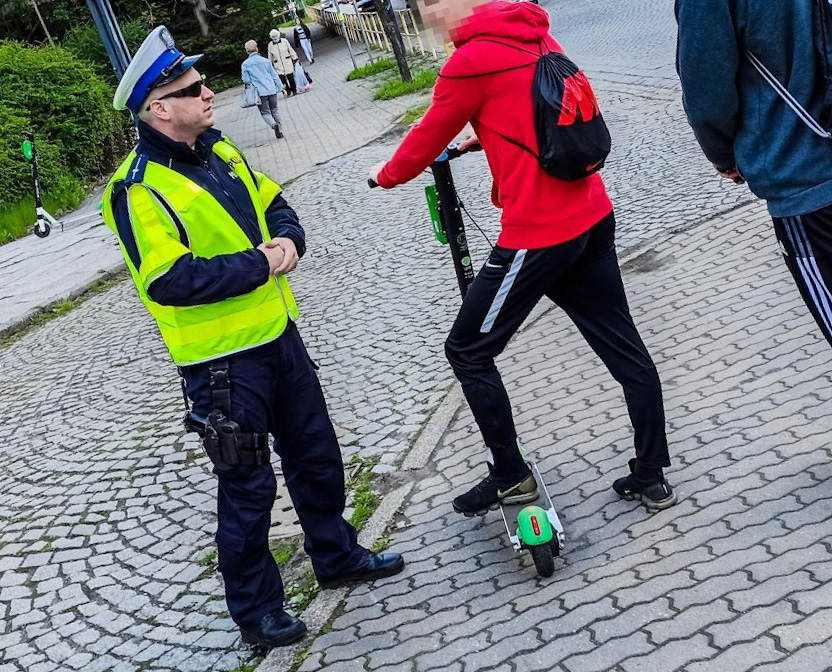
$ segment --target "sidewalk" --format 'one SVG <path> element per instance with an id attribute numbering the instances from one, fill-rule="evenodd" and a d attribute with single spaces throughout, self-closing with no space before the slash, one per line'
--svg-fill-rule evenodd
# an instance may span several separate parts
<path id="1" fill-rule="evenodd" d="M 40 308 L 56 301 L 74 297 L 81 293 L 97 280 L 124 268 L 123 257 L 111 232 L 104 226 L 97 208 L 103 189 L 99 188 L 78 211 L 68 214 L 62 219 L 68 220 L 62 232 L 60 225 L 55 227 L 46 239 L 38 239 L 33 234 L 0 246 L 0 335 L 31 317 Z"/>
<path id="2" fill-rule="evenodd" d="M 315 81 L 311 92 L 280 101 L 279 106 L 285 122 L 286 140 L 276 140 L 255 109 L 241 109 L 239 105 L 240 87 L 218 94 L 215 103 L 216 127 L 228 134 L 245 153 L 251 164 L 282 182 L 288 181 L 335 157 L 360 147 L 388 131 L 405 111 L 424 100 L 428 93 L 407 96 L 390 101 L 372 101 L 372 88 L 366 81 L 346 82 L 346 76 L 353 68 L 343 39 L 329 36 L 319 25 L 313 24 L 316 64 L 306 66 Z M 78 295 L 100 278 L 126 268 L 114 235 L 103 224 L 97 209 L 103 189 L 99 187 L 77 212 L 65 214 L 63 220 L 71 220 L 63 232 L 58 225 L 45 240 L 31 235 L 0 247 L 0 335 L 13 329 L 46 305 Z M 367 56 L 357 56 L 364 65 Z M 245 55 L 241 49 L 241 63 Z"/>
<path id="3" fill-rule="evenodd" d="M 632 311 L 663 378 L 673 466 L 668 473 L 681 498 L 678 506 L 652 516 L 638 503 L 620 501 L 608 486 L 625 471 L 633 440 L 620 389 L 559 310 L 551 308 L 527 326 L 502 359 L 500 366 L 515 408 L 519 436 L 538 461 L 566 527 L 567 547 L 552 579 L 538 579 L 528 553 L 515 554 L 498 512 L 469 520 L 452 512 L 450 499 L 485 476 L 485 451 L 469 410 L 464 403 L 424 469 L 401 476 L 415 485 L 390 540 L 390 547 L 405 554 L 409 565 L 401 576 L 353 590 L 328 633 L 315 639 L 300 670 L 408 672 L 440 669 L 449 672 L 554 670 L 558 672 L 754 670 L 829 670 L 832 557 L 829 546 L 832 491 L 829 445 L 830 353 L 784 268 L 765 211 L 756 203 L 677 235 L 662 237 L 624 266 Z"/>

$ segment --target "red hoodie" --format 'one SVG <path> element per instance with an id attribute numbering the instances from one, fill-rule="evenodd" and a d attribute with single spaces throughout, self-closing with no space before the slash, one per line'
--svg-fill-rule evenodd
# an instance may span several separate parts
<path id="1" fill-rule="evenodd" d="M 493 129 L 536 150 L 538 145 L 535 132 L 532 93 L 536 59 L 533 55 L 486 40 L 497 40 L 533 51 L 542 41 L 552 50 L 562 52 L 560 45 L 548 34 L 549 20 L 544 10 L 530 2 L 512 3 L 500 0 L 479 6 L 453 36 L 457 49 L 441 71 L 430 108 L 421 122 L 413 128 L 379 176 L 379 185 L 390 188 L 412 180 L 431 164 L 470 121 L 475 129 L 485 152 L 494 180 L 492 198 L 494 205 L 503 209 L 501 234 L 497 244 L 508 249 L 534 249 L 559 244 L 576 238 L 611 212 L 612 205 L 599 174 L 578 181 L 564 181 L 550 176 L 541 169 L 535 157 L 497 135 Z"/>

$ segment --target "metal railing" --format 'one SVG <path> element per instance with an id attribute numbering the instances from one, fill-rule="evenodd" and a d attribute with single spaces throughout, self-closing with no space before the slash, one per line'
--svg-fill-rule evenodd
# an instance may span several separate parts
<path id="1" fill-rule="evenodd" d="M 378 15 L 374 12 L 364 12 L 343 14 L 343 27 L 334 11 L 326 11 L 318 4 L 317 6 L 307 6 L 307 10 L 310 20 L 315 21 L 342 36 L 345 30 L 350 41 L 356 43 L 362 43 L 361 26 L 363 28 L 371 47 L 376 47 L 388 51 L 393 51 Z M 405 48 L 412 53 L 425 54 L 431 54 L 434 59 L 439 59 L 439 52 L 437 47 L 419 25 L 411 9 L 394 11 L 400 26 Z"/>

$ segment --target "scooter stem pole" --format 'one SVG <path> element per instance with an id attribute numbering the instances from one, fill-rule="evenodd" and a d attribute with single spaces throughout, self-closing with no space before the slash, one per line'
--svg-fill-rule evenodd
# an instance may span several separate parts
<path id="1" fill-rule="evenodd" d="M 449 160 L 443 156 L 432 165 L 432 169 L 439 199 L 440 213 L 450 248 L 460 290 L 463 299 L 475 277 L 460 207 Z"/>

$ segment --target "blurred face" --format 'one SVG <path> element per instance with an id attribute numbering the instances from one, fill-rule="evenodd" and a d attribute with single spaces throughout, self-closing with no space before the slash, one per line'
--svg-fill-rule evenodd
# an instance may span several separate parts
<path id="1" fill-rule="evenodd" d="M 474 8 L 490 0 L 417 0 L 419 11 L 426 24 L 444 41 L 450 39 L 452 31 L 460 27 L 462 23 L 471 13 Z"/>
<path id="2" fill-rule="evenodd" d="M 146 104 L 152 124 L 176 140 L 191 141 L 214 125 L 214 114 L 212 104 L 215 95 L 203 82 L 202 76 L 195 68 L 191 68 L 177 79 L 153 90 Z"/>

